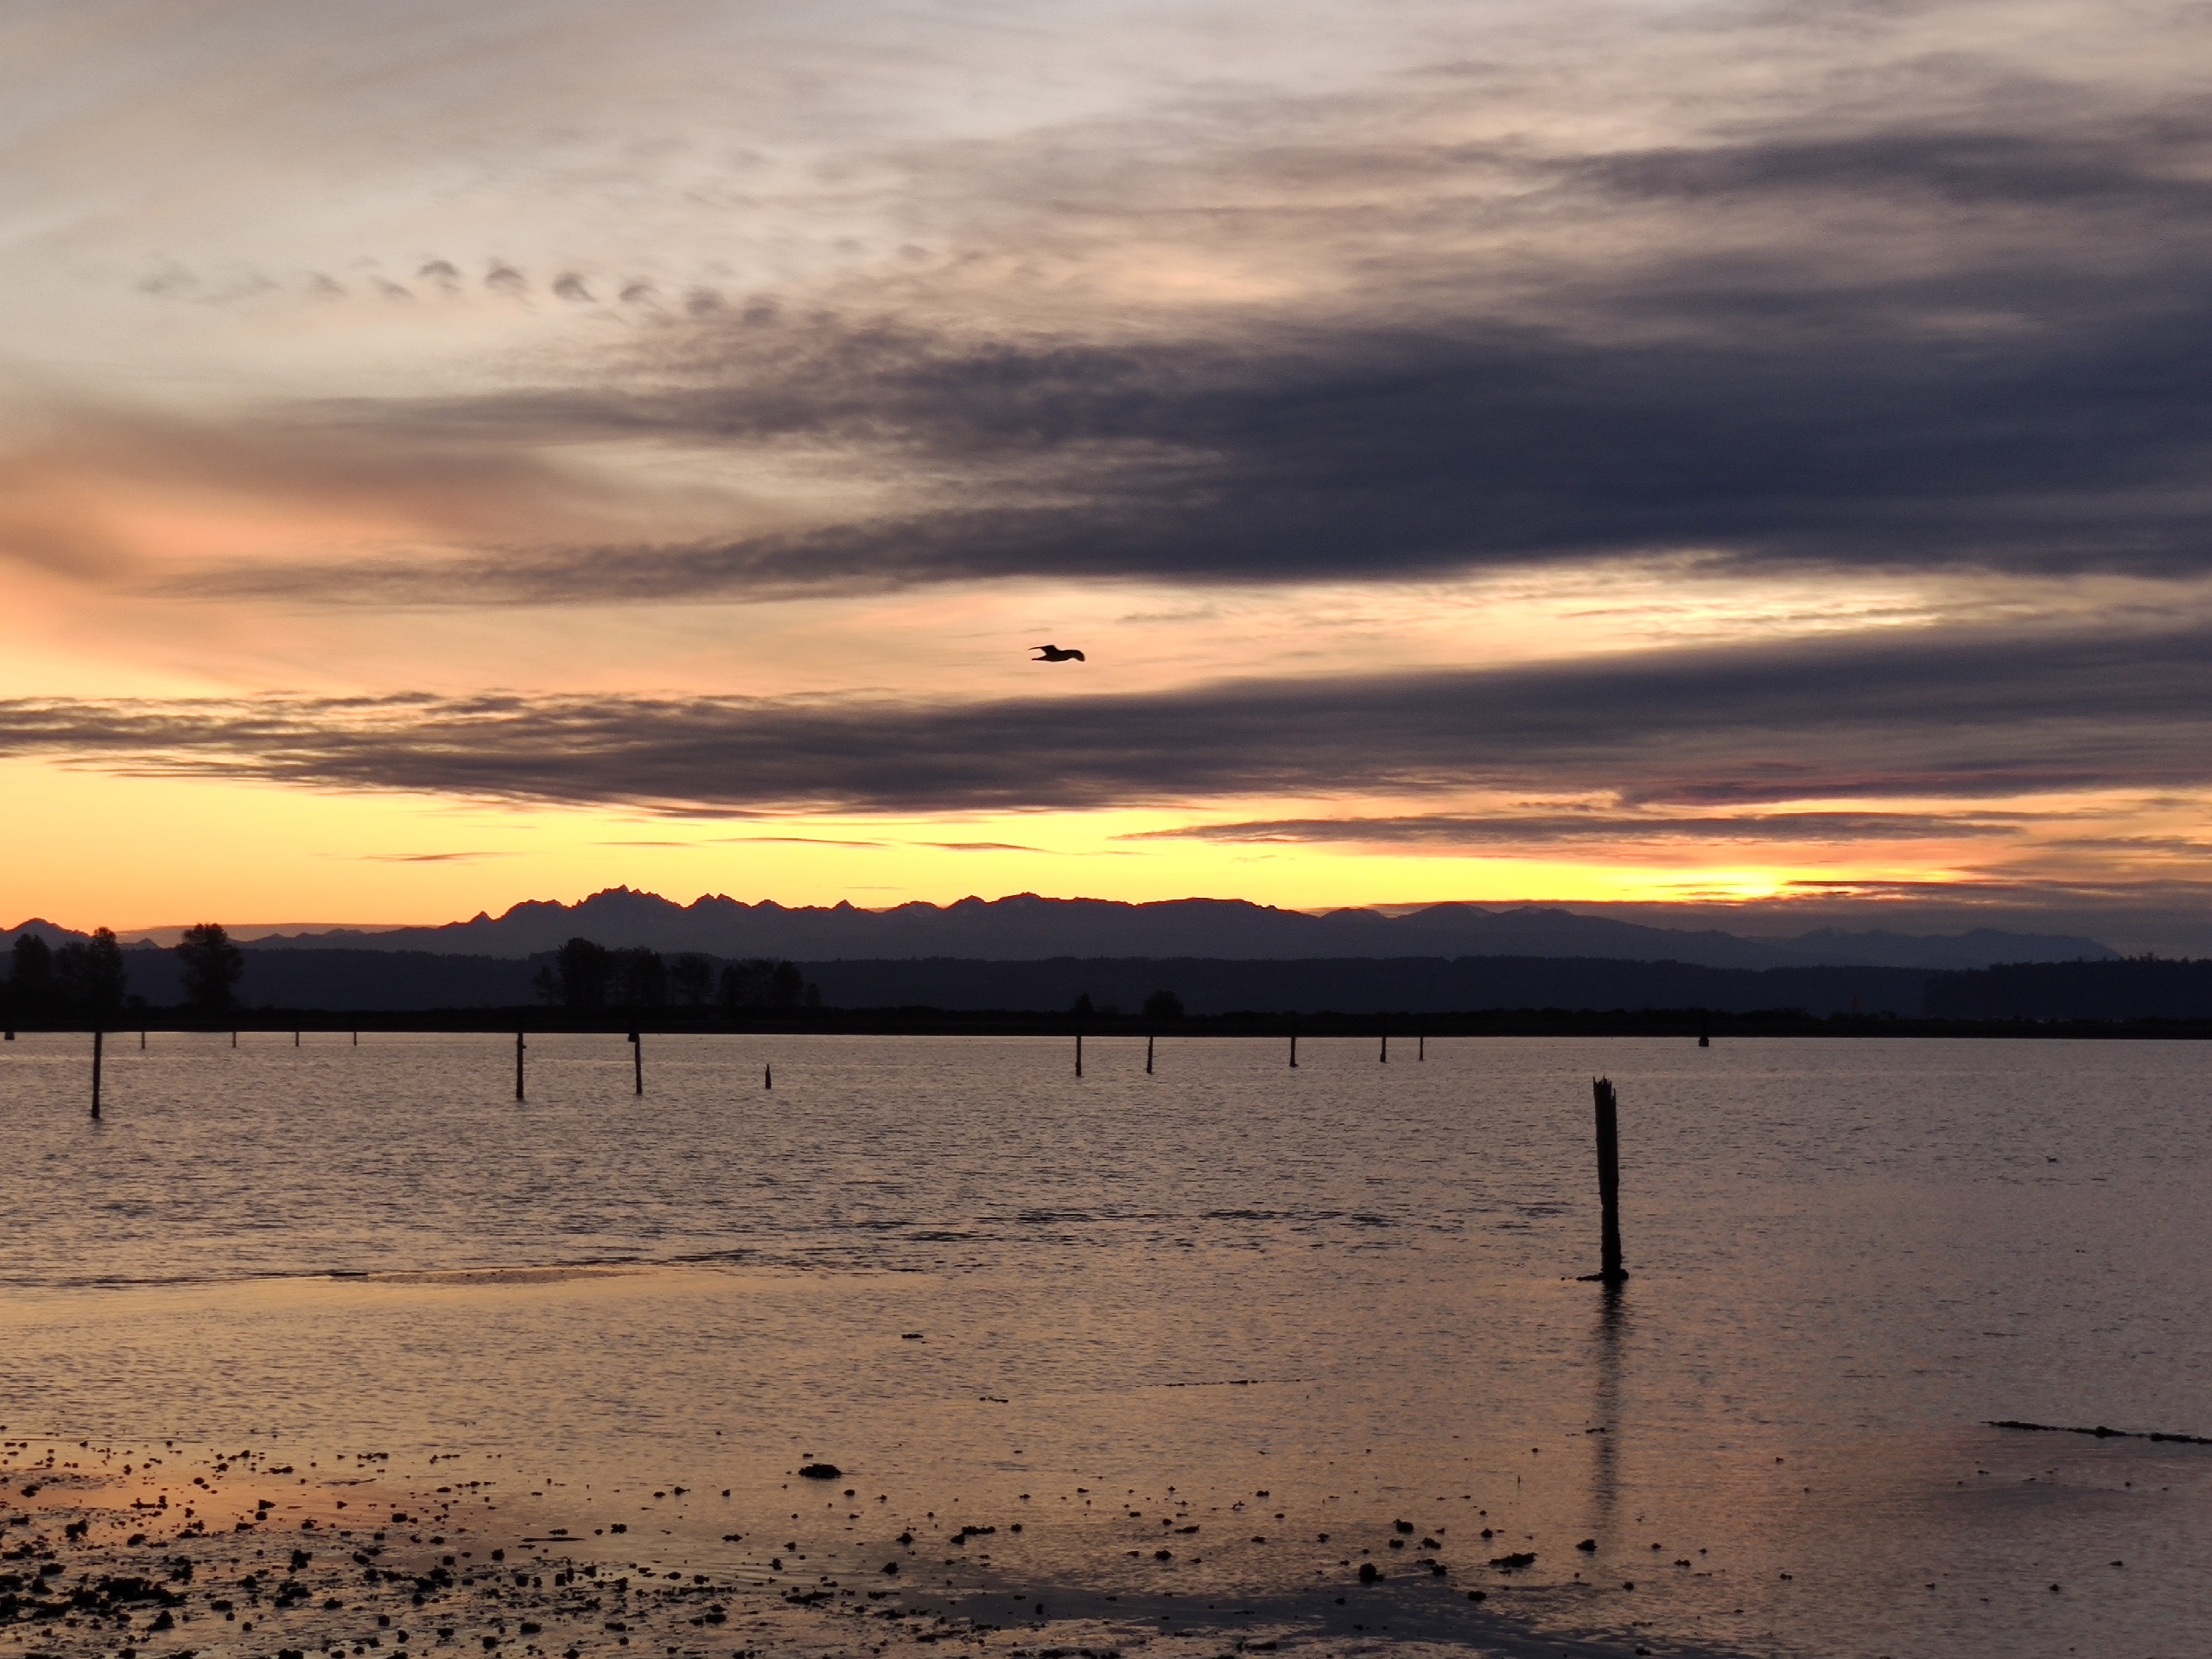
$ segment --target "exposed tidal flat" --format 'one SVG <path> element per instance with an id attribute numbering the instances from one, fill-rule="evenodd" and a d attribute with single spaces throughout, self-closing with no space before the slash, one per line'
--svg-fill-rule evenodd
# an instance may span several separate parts
<path id="1" fill-rule="evenodd" d="M 1378 1061 L 1371 1041 L 1256 1042 L 1191 1041 L 1093 1040 L 1078 1081 L 1069 1044 L 1038 1039 L 647 1037 L 643 1098 L 619 1037 L 533 1036 L 527 1101 L 513 1101 L 512 1040 L 472 1036 L 156 1036 L 109 1044 L 103 1122 L 88 1122 L 86 1040 L 33 1034 L 0 1049 L 1 1656 L 484 1652 L 523 1656 L 871 1651 L 952 1643 L 1013 1654 L 1436 1648 L 1503 1654 L 2182 1654 L 2212 1624 L 2212 1447 L 2001 1431 L 1992 1419 L 2212 1433 L 2212 1274 L 2200 1242 L 2209 1087 L 2195 1044 L 1450 1039 Z M 1619 1085 L 1629 1283 L 1616 1297 L 1574 1279 L 1597 1265 L 1589 1077 Z"/>

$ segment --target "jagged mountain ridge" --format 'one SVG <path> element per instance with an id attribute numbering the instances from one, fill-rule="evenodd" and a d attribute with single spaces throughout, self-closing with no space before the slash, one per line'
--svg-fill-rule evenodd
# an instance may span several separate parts
<path id="1" fill-rule="evenodd" d="M 371 931 L 341 929 L 257 940 L 256 950 L 338 948 L 522 958 L 582 935 L 604 944 L 733 957 L 772 957 L 813 962 L 955 957 L 982 961 L 1189 957 L 1259 961 L 1327 957 L 1511 956 L 1677 962 L 1716 968 L 1827 966 L 1975 969 L 1998 963 L 2112 958 L 2120 954 L 2092 938 L 1980 929 L 1949 937 L 1822 929 L 1787 939 L 1748 938 L 1722 931 L 1660 928 L 1538 905 L 1498 908 L 1446 902 L 1395 917 L 1359 908 L 1315 915 L 1233 899 L 1193 899 L 1143 903 L 1019 894 L 993 900 L 969 898 L 942 906 L 918 901 L 878 911 L 853 906 L 798 907 L 705 894 L 689 905 L 619 887 L 575 902 L 526 900 L 504 912 L 436 926 Z M 29 923 L 53 940 L 73 936 L 48 924 Z"/>

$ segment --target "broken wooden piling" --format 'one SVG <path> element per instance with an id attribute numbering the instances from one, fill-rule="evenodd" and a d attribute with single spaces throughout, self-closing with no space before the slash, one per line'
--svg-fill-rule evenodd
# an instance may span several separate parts
<path id="1" fill-rule="evenodd" d="M 1588 1276 L 1607 1285 L 1622 1283 L 1629 1274 L 1624 1268 L 1618 1211 L 1618 1102 L 1614 1087 L 1607 1078 L 1593 1079 L 1599 1182 L 1601 1207 L 1601 1263 L 1599 1274 Z"/>

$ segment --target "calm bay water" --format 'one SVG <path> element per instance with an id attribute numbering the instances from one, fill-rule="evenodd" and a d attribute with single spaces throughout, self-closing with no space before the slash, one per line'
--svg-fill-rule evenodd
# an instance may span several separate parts
<path id="1" fill-rule="evenodd" d="M 945 1573 L 959 1596 L 1154 1618 L 1154 1605 L 1256 1608 L 1286 1630 L 1505 1649 L 1530 1631 L 1686 1652 L 1840 1654 L 2195 1654 L 2212 1628 L 2212 1448 L 1993 1431 L 1990 1418 L 2212 1433 L 2212 1274 L 2202 1241 L 2208 1087 L 2192 1045 L 1566 1039 L 1409 1043 L 1304 1042 L 1294 1072 L 1277 1043 L 1163 1040 L 1148 1077 L 1141 1042 L 1091 1041 L 1077 1081 L 1068 1044 L 1028 1039 L 647 1038 L 643 1099 L 619 1037 L 533 1037 L 529 1101 L 513 1103 L 511 1039 L 195 1036 L 110 1046 L 105 1122 L 86 1122 L 86 1039 L 31 1035 L 0 1051 L 0 1416 L 9 1435 L 294 1447 L 301 1462 L 375 1448 L 397 1468 L 464 1468 L 510 1505 L 584 1527 L 620 1513 L 652 1559 L 702 1564 L 788 1545 L 855 1572 L 923 1517 L 1001 1529 Z M 1573 1277 L 1596 1266 L 1589 1077 L 1620 1087 L 1629 1287 L 1615 1300 Z M 809 1455 L 849 1471 L 854 1505 L 790 1483 Z M 1387 1571 L 1374 1592 L 1351 1584 L 1363 1559 Z"/>

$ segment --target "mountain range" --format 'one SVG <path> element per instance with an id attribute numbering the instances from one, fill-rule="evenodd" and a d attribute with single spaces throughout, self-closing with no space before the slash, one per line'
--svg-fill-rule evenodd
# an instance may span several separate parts
<path id="1" fill-rule="evenodd" d="M 522 959 L 582 936 L 607 946 L 810 962 L 955 957 L 977 961 L 1027 961 L 1064 957 L 1198 957 L 1257 961 L 1335 958 L 1503 957 L 1667 961 L 1732 969 L 1838 965 L 1964 970 L 2003 963 L 2113 959 L 2120 954 L 2092 938 L 1980 929 L 1948 936 L 1825 928 L 1778 939 L 1656 927 L 1540 905 L 1497 908 L 1446 902 L 1399 914 L 1350 907 L 1318 915 L 1232 899 L 1195 899 L 1142 903 L 1020 894 L 989 900 L 972 897 L 943 906 L 917 901 L 885 909 L 792 906 L 705 894 L 686 906 L 649 893 L 616 887 L 574 903 L 524 901 L 503 912 L 440 925 L 370 930 L 343 927 L 257 938 L 255 950 L 352 950 Z M 0 938 L 2 944 L 26 928 L 54 942 L 79 936 L 34 918 Z"/>

